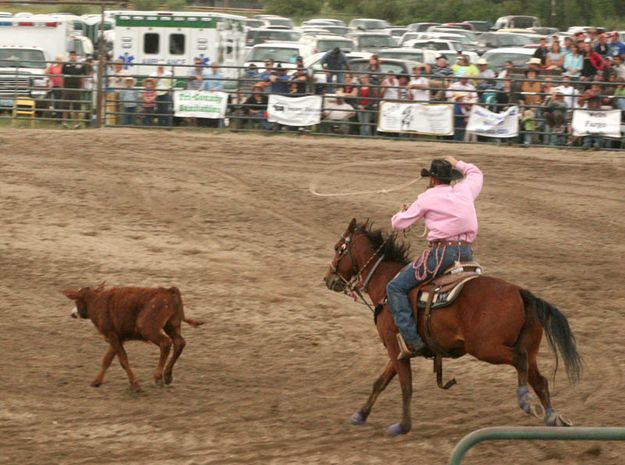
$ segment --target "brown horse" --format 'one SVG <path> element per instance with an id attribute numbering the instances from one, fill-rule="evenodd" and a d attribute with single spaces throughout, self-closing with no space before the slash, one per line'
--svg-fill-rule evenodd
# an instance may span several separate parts
<path id="1" fill-rule="evenodd" d="M 431 318 L 431 333 L 442 350 L 455 357 L 470 354 L 480 360 L 493 364 L 506 364 L 514 366 L 518 374 L 517 398 L 520 408 L 529 414 L 539 415 L 529 393 L 528 382 L 537 394 L 544 409 L 544 423 L 549 426 L 570 426 L 570 422 L 555 412 L 551 404 L 547 379 L 538 371 L 537 358 L 543 330 L 556 356 L 556 371 L 559 352 L 564 361 L 569 380 L 574 383 L 579 380 L 582 366 L 573 335 L 566 318 L 557 308 L 518 286 L 490 276 L 481 276 L 466 283 L 460 296 L 450 306 L 434 310 Z M 367 223 L 358 224 L 354 218 L 335 246 L 335 254 L 324 280 L 329 289 L 340 292 L 362 288 L 370 297 L 375 306 L 385 301 L 387 283 L 405 266 L 409 264 L 408 246 L 397 240 L 395 235 L 386 236 L 379 230 L 375 230 Z M 410 359 L 396 360 L 399 350 L 396 337 L 397 330 L 389 306 L 385 303 L 376 320 L 377 330 L 388 352 L 389 360 L 384 370 L 374 384 L 372 392 L 365 404 L 351 418 L 352 424 L 364 424 L 377 398 L 394 377 L 398 375 L 402 391 L 403 413 L 401 422 L 390 426 L 388 431 L 391 436 L 407 433 L 411 428 L 410 404 L 412 391 Z M 423 338 L 423 314 L 419 313 L 418 331 Z M 410 297 L 414 307 L 417 291 L 413 290 Z"/>

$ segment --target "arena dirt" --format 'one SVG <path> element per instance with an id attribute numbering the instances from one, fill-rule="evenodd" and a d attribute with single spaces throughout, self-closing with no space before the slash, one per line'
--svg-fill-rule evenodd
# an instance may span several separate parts
<path id="1" fill-rule="evenodd" d="M 414 361 L 413 432 L 395 440 L 385 436 L 385 427 L 401 418 L 400 391 L 395 380 L 381 396 L 366 427 L 351 426 L 348 418 L 364 402 L 387 359 L 367 308 L 326 289 L 322 281 L 335 241 L 352 217 L 369 218 L 386 229 L 391 215 L 425 188 L 423 180 L 398 192 L 347 197 L 318 197 L 308 191 L 312 181 L 322 193 L 388 189 L 414 179 L 432 158 L 450 155 L 478 165 L 485 173 L 485 186 L 478 202 L 480 229 L 477 255 L 487 272 L 520 284 L 559 307 L 569 318 L 585 362 L 584 380 L 576 387 L 569 386 L 561 370 L 552 381 L 555 360 L 544 341 L 539 364 L 550 379 L 554 406 L 580 426 L 622 425 L 625 354 L 624 228 L 625 162 L 624 154 L 431 143 L 139 130 L 60 131 L 0 131 L 0 294 L 2 298 L 0 325 L 0 464 L 125 464 L 129 465 L 242 464 L 445 464 L 455 443 L 474 429 L 499 425 L 540 426 L 539 421 L 522 414 L 515 401 L 516 373 L 511 367 L 490 366 L 468 357 L 445 363 L 446 377 L 455 376 L 460 383 L 447 392 L 437 389 L 429 361 Z M 89 321 L 70 319 L 71 303 L 60 293 L 63 288 L 96 285 L 103 280 L 109 285 L 180 286 L 188 315 L 208 322 L 203 328 L 182 328 L 188 344 L 174 371 L 174 384 L 162 389 L 151 382 L 159 349 L 144 343 L 127 344 L 130 360 L 144 392 L 131 394 L 125 374 L 115 361 L 100 389 L 90 387 L 107 345 Z M 622 464 L 625 446 L 612 443 L 507 443 L 481 444 L 468 455 L 466 464 Z M 418 231 L 412 231 L 413 255 L 424 245 Z"/>

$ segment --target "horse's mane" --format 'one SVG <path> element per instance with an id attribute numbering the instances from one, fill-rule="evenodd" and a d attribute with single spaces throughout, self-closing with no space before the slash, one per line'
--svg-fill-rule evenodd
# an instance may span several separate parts
<path id="1" fill-rule="evenodd" d="M 409 254 L 410 250 L 410 244 L 399 239 L 395 233 L 389 234 L 385 234 L 380 228 L 374 228 L 374 224 L 367 219 L 365 222 L 356 224 L 354 231 L 364 232 L 376 250 L 386 241 L 384 248 L 384 261 L 391 261 L 400 263 L 402 266 L 406 265 L 412 261 Z"/>

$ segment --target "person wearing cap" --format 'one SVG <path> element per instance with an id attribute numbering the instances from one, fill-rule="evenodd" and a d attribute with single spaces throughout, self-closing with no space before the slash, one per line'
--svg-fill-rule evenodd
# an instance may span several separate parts
<path id="1" fill-rule="evenodd" d="M 477 166 L 457 160 L 450 156 L 445 159 L 434 159 L 429 170 L 425 169 L 421 170 L 421 176 L 430 178 L 429 187 L 409 206 L 404 205 L 391 219 L 392 228 L 397 231 L 406 230 L 418 221 L 424 219 L 428 234 L 429 248 L 424 251 L 416 261 L 406 267 L 387 284 L 387 296 L 395 323 L 399 330 L 398 341 L 400 350 L 399 359 L 422 355 L 426 347 L 418 333 L 411 306 L 408 297 L 410 290 L 424 282 L 440 275 L 457 261 L 473 261 L 472 243 L 476 240 L 478 225 L 475 202 L 483 186 L 483 174 Z M 462 181 L 452 185 L 452 181 L 464 178 Z"/>
<path id="2" fill-rule="evenodd" d="M 478 78 L 477 85 L 478 90 L 483 90 L 494 87 L 493 80 L 496 76 L 493 70 L 489 67 L 488 63 L 484 58 L 480 58 L 477 63 L 479 74 Z"/>
<path id="3" fill-rule="evenodd" d="M 135 78 L 128 76 L 124 78 L 125 86 L 124 88 L 120 89 L 119 96 L 119 100 L 122 112 L 121 123 L 124 126 L 130 126 L 135 124 L 135 116 L 138 103 L 138 90 L 134 89 Z"/>
<path id="4" fill-rule="evenodd" d="M 124 81 L 125 77 L 129 75 L 129 71 L 124 68 L 124 62 L 119 59 L 112 62 L 112 69 L 108 72 L 107 87 L 110 91 L 116 92 L 125 86 Z"/>
<path id="5" fill-rule="evenodd" d="M 309 73 L 304 65 L 302 56 L 296 56 L 296 68 L 291 77 L 291 82 L 296 85 L 297 89 L 297 94 L 301 95 L 305 95 L 308 90 L 309 78 Z"/>
<path id="6" fill-rule="evenodd" d="M 154 72 L 149 75 L 156 81 L 156 109 L 158 126 L 165 127 L 172 127 L 172 111 L 173 99 L 171 94 L 173 86 L 173 75 L 171 71 L 165 68 L 164 64 L 159 64 Z"/>
<path id="7" fill-rule="evenodd" d="M 618 32 L 614 31 L 611 35 L 610 41 L 608 45 L 609 48 L 608 55 L 613 58 L 616 56 L 620 56 L 622 59 L 625 54 L 625 44 L 619 40 L 619 36 Z"/>
<path id="8" fill-rule="evenodd" d="M 187 86 L 186 86 L 188 90 L 200 90 L 203 84 L 205 72 L 205 69 L 202 58 L 198 57 L 194 57 L 194 66 L 189 69 L 187 77 Z"/>
<path id="9" fill-rule="evenodd" d="M 546 64 L 546 57 L 549 51 L 549 48 L 545 37 L 541 37 L 539 40 L 539 44 L 538 48 L 534 51 L 533 57 L 540 59 L 542 65 Z"/>
<path id="10" fill-rule="evenodd" d="M 279 62 L 275 67 L 274 71 L 270 77 L 270 94 L 280 94 L 285 95 L 289 93 L 289 82 L 290 78 L 286 75 L 286 71 Z"/>
<path id="11" fill-rule="evenodd" d="M 83 89 L 83 80 L 86 76 L 87 70 L 84 64 L 77 61 L 77 55 L 75 51 L 69 51 L 69 61 L 63 64 L 62 69 L 64 90 L 62 94 L 64 102 L 64 109 L 66 110 L 63 114 L 63 126 L 68 128 L 68 118 L 73 115 L 74 124 L 74 128 L 80 128 L 80 112 L 82 104 L 82 100 L 81 89 Z"/>
<path id="12" fill-rule="evenodd" d="M 350 69 L 347 58 L 340 48 L 341 47 L 334 47 L 334 48 L 326 52 L 321 59 L 320 63 L 326 74 L 326 83 L 327 81 L 326 91 L 330 93 L 334 92 L 334 87 L 333 85 L 334 79 L 336 76 L 336 84 L 340 87 L 344 83 L 343 74 L 345 71 Z"/>

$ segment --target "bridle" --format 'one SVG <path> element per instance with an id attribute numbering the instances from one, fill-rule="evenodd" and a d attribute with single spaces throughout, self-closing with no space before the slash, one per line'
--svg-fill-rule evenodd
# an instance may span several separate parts
<path id="1" fill-rule="evenodd" d="M 337 276 L 343 283 L 345 287 L 343 291 L 344 293 L 353 297 L 356 302 L 358 298 L 373 312 L 375 312 L 374 306 L 369 303 L 362 294 L 361 290 L 368 292 L 367 287 L 371 279 L 384 259 L 384 253 L 382 253 L 374 264 L 363 281 L 362 271 L 366 269 L 369 264 L 374 258 L 385 246 L 388 238 L 383 241 L 380 246 L 376 249 L 359 270 L 356 265 L 352 252 L 352 246 L 355 241 L 352 237 L 355 231 L 346 237 L 341 235 L 343 242 L 338 253 L 338 257 L 330 263 L 330 268 L 333 274 Z M 352 266 L 352 277 L 348 280 L 342 276 L 338 269 L 341 261 L 345 256 L 349 256 Z"/>

